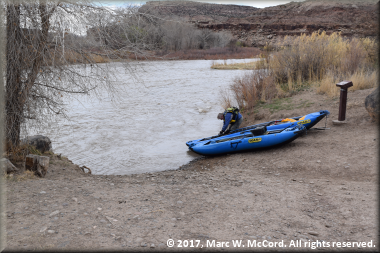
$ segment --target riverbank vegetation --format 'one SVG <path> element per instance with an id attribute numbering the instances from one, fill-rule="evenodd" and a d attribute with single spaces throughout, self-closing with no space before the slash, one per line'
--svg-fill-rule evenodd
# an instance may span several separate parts
<path id="1" fill-rule="evenodd" d="M 232 70 L 237 69 L 243 69 L 248 70 L 253 69 L 256 65 L 257 64 L 253 61 L 251 62 L 233 63 L 229 63 L 228 65 L 226 59 L 224 62 L 220 63 L 216 62 L 212 62 L 211 68 L 214 69 Z"/>
<path id="2" fill-rule="evenodd" d="M 261 53 L 261 49 L 246 46 L 232 37 L 230 32 L 218 32 L 208 29 L 199 29 L 193 24 L 186 23 L 170 17 L 166 19 L 158 18 L 152 13 L 140 12 L 138 6 L 131 6 L 115 9 L 111 12 L 98 7 L 86 14 L 77 29 L 57 28 L 53 25 L 48 34 L 49 43 L 56 45 L 47 50 L 51 55 L 49 64 L 86 64 L 103 63 L 136 60 L 188 60 L 203 59 L 207 60 L 228 59 L 239 59 L 255 57 Z M 86 34 L 78 34 L 71 31 L 82 28 L 86 24 Z"/>
<path id="3" fill-rule="evenodd" d="M 104 63 L 134 60 L 142 61 L 147 60 L 151 61 L 164 60 L 216 60 L 239 59 L 244 59 L 257 57 L 262 52 L 260 49 L 251 47 L 227 46 L 222 48 L 196 49 L 190 49 L 174 51 L 172 50 L 167 50 L 147 51 L 142 54 L 127 52 L 113 52 L 101 50 L 96 50 L 88 51 L 85 57 L 73 50 L 67 50 L 63 58 L 55 58 L 55 63 L 60 63 L 64 62 L 70 64 L 84 64 L 89 63 L 88 59 L 93 63 Z M 253 63 L 246 64 L 240 63 L 232 67 L 235 69 L 251 69 L 254 67 Z M 215 69 L 231 68 L 231 65 L 212 63 L 215 65 Z"/>
<path id="4" fill-rule="evenodd" d="M 337 33 L 328 35 L 324 32 L 315 32 L 311 35 L 304 35 L 297 37 L 285 37 L 281 43 L 265 47 L 263 52 L 260 56 L 260 60 L 255 63 L 253 71 L 242 76 L 234 79 L 230 87 L 230 99 L 225 94 L 222 98 L 222 104 L 230 106 L 229 102 L 234 100 L 240 108 L 251 109 L 260 101 L 264 102 L 273 98 L 279 98 L 291 95 L 300 90 L 311 87 L 315 88 L 319 94 L 326 94 L 331 97 L 339 96 L 339 90 L 335 84 L 344 80 L 348 80 L 352 81 L 354 85 L 350 90 L 364 89 L 373 87 L 377 85 L 378 75 L 378 44 L 375 40 L 368 38 L 361 39 L 357 38 L 347 39 L 342 37 Z"/>
<path id="5" fill-rule="evenodd" d="M 73 46 L 79 43 L 89 52 L 97 54 L 99 61 L 105 62 L 127 60 L 185 60 L 204 59 L 208 60 L 217 59 L 238 59 L 254 57 L 260 54 L 261 50 L 257 48 L 247 47 L 232 37 L 231 33 L 227 32 L 218 32 L 208 29 L 199 29 L 193 24 L 186 23 L 175 19 L 166 19 L 156 18 L 152 13 L 143 13 L 139 11 L 138 7 L 132 6 L 126 8 L 119 8 L 114 11 L 117 18 L 112 18 L 107 14 L 103 13 L 90 29 L 88 29 L 86 36 L 82 38 L 71 34 L 68 35 L 70 39 L 66 39 L 66 44 Z M 140 50 L 134 50 L 138 46 Z M 134 16 L 140 18 L 130 18 Z"/>
<path id="6" fill-rule="evenodd" d="M 235 44 L 221 48 L 199 49 L 182 50 L 180 51 L 164 53 L 164 59 L 173 59 L 190 60 L 203 59 L 207 60 L 232 59 L 241 59 L 257 57 L 261 52 L 261 50 L 257 48 L 247 47 L 241 47 Z M 155 56 L 159 56 L 163 53 L 159 52 Z"/>

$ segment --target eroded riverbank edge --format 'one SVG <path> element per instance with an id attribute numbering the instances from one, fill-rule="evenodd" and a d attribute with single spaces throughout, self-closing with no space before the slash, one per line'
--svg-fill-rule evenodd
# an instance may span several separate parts
<path id="1" fill-rule="evenodd" d="M 247 250 L 248 240 L 279 242 L 283 241 L 289 250 L 305 250 L 305 247 L 291 247 L 291 242 L 299 240 L 303 243 L 322 241 L 327 242 L 319 248 L 331 250 L 358 250 L 358 246 L 345 248 L 331 247 L 333 242 L 371 242 L 376 248 L 361 247 L 361 250 L 378 250 L 377 206 L 378 178 L 378 125 L 372 123 L 364 107 L 364 99 L 373 89 L 352 92 L 348 94 L 347 124 L 340 126 L 333 125 L 332 120 L 338 117 L 338 101 L 306 91 L 291 98 L 295 105 L 308 101 L 310 106 L 278 111 L 256 122 L 263 122 L 273 118 L 301 115 L 320 110 L 329 110 L 331 114 L 327 121 L 328 130 L 311 130 L 304 136 L 287 145 L 269 150 L 198 159 L 176 169 L 159 172 L 117 176 L 91 175 L 84 173 L 67 159 L 52 156 L 49 173 L 42 179 L 35 178 L 22 181 L 7 179 L 7 221 L 6 232 L 7 250 L 92 249 L 187 250 L 191 248 L 178 248 L 178 240 L 199 240 L 204 250 L 236 250 L 230 240 L 242 240 Z M 230 242 L 229 247 L 205 247 L 214 240 L 218 242 Z M 168 249 L 166 242 L 170 238 L 175 240 L 176 246 Z M 251 124 L 251 118 L 247 115 L 245 124 Z M 315 127 L 324 127 L 324 119 Z M 255 248 L 261 250 L 274 248 Z"/>

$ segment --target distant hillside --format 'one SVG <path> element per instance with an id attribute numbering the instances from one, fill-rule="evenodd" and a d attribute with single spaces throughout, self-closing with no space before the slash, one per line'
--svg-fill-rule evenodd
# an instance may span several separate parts
<path id="1" fill-rule="evenodd" d="M 198 23 L 223 23 L 227 22 L 229 18 L 244 18 L 249 16 L 256 11 L 260 9 L 258 8 L 246 6 L 233 5 L 213 4 L 190 1 L 149 1 L 138 10 L 141 12 L 147 12 L 154 13 L 161 16 L 166 17 L 178 17 L 182 20 L 189 22 Z"/>
<path id="2" fill-rule="evenodd" d="M 212 4 L 188 1 L 154 1 L 148 2 L 139 9 L 140 12 L 146 12 L 163 17 L 182 20 L 193 23 L 200 28 L 211 29 L 215 31 L 229 31 L 233 34 L 235 38 L 249 45 L 256 46 L 263 46 L 268 42 L 275 41 L 286 35 L 299 35 L 303 33 L 310 34 L 321 29 L 328 33 L 337 32 L 341 32 L 342 36 L 374 37 L 378 36 L 378 26 L 379 2 L 374 0 L 353 0 L 349 1 L 319 0 L 308 0 L 304 2 L 292 2 L 287 4 L 271 7 L 261 9 L 247 6 Z"/>

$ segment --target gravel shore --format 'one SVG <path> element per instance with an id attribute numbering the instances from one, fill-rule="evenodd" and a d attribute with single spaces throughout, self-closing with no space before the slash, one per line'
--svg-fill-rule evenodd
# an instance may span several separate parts
<path id="1" fill-rule="evenodd" d="M 82 171 L 67 158 L 51 155 L 49 171 L 45 178 L 27 178 L 22 181 L 20 176 L 7 177 L 6 228 L 6 250 L 106 250 L 201 250 L 238 250 L 311 250 L 315 246 L 327 250 L 378 250 L 378 214 L 377 210 L 378 170 L 378 125 L 371 121 L 364 107 L 364 99 L 373 89 L 348 93 L 347 124 L 338 126 L 331 123 L 338 115 L 338 101 L 307 90 L 292 97 L 295 110 L 278 110 L 271 114 L 265 108 L 260 112 L 266 117 L 254 123 L 264 122 L 271 119 L 302 115 L 321 110 L 329 110 L 331 114 L 327 121 L 328 130 L 309 130 L 307 134 L 286 145 L 272 149 L 199 159 L 177 169 L 160 172 L 118 176 L 91 175 Z M 253 124 L 253 118 L 245 115 L 245 125 Z M 311 102 L 305 107 L 296 107 L 304 100 Z M 168 239 L 174 239 L 174 247 L 167 247 Z M 325 127 L 324 119 L 315 127 Z M 235 244 L 241 240 L 240 248 Z"/>

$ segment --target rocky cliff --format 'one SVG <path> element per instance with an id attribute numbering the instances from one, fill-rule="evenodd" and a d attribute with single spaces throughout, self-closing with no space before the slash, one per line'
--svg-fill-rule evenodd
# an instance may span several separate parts
<path id="1" fill-rule="evenodd" d="M 151 1 L 142 6 L 139 11 L 151 13 L 162 17 L 179 19 L 184 21 L 193 23 L 203 29 L 211 29 L 215 31 L 230 31 L 236 39 L 252 46 L 263 46 L 268 42 L 274 42 L 282 38 L 286 35 L 299 35 L 303 33 L 310 34 L 315 31 L 323 30 L 330 34 L 333 32 L 341 32 L 341 36 L 374 37 L 378 36 L 378 26 L 379 0 L 348 0 L 344 1 L 324 0 L 308 0 L 303 2 L 291 2 L 287 4 L 264 8 L 263 9 L 246 6 L 214 4 L 186 1 Z"/>

